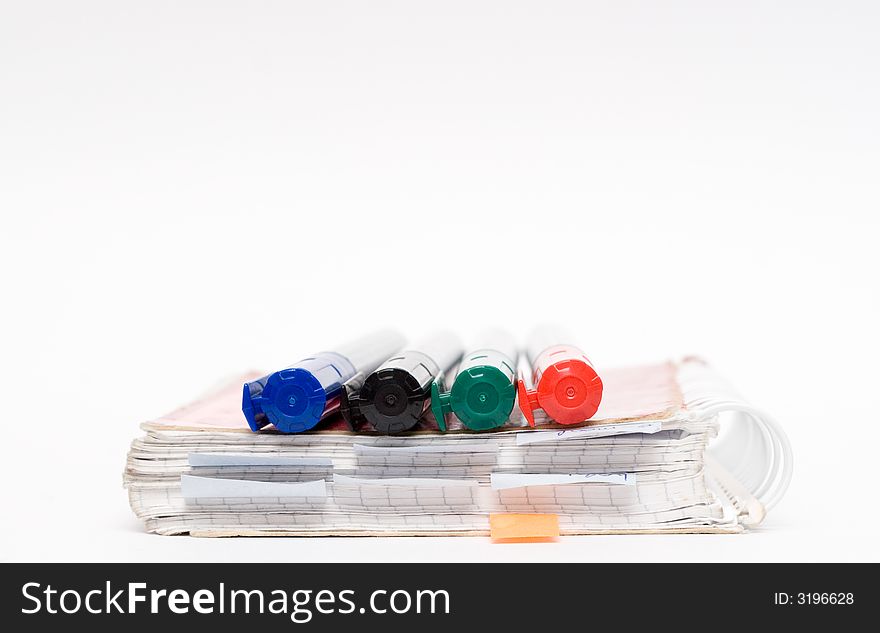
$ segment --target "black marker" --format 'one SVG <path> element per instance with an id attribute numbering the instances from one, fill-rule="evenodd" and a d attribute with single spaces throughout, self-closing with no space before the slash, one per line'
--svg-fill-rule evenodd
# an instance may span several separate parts
<path id="1" fill-rule="evenodd" d="M 357 389 L 360 379 L 353 380 L 344 391 L 341 411 L 354 430 L 367 421 L 380 433 L 391 434 L 407 431 L 416 425 L 429 404 L 432 383 L 457 363 L 463 352 L 461 340 L 450 332 L 439 332 L 423 340 L 411 348 L 394 355 L 363 379 L 363 384 Z"/>

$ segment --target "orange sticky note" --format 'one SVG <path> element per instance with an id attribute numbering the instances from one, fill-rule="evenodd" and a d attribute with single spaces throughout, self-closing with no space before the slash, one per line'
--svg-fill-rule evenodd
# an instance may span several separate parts
<path id="1" fill-rule="evenodd" d="M 536 514 L 498 513 L 489 515 L 490 535 L 493 540 L 504 541 L 515 540 L 521 542 L 548 540 L 559 538 L 559 527 L 558 514 Z"/>

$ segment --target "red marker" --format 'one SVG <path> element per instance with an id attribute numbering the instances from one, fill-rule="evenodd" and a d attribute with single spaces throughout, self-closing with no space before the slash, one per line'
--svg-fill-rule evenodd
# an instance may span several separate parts
<path id="1" fill-rule="evenodd" d="M 580 348 L 571 343 L 572 338 L 566 331 L 556 328 L 542 328 L 534 332 L 529 339 L 526 354 L 531 373 L 531 384 L 527 385 L 523 370 L 519 374 L 518 383 L 519 406 L 531 426 L 535 427 L 534 410 L 543 409 L 549 417 L 559 424 L 570 425 L 586 421 L 596 413 L 602 398 L 603 384 L 592 364 Z"/>

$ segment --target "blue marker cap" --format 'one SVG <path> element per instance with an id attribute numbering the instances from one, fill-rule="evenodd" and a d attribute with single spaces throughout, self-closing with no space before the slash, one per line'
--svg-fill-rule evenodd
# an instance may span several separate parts
<path id="1" fill-rule="evenodd" d="M 271 423 L 280 431 L 286 433 L 299 433 L 313 428 L 328 411 L 328 403 L 332 400 L 338 400 L 344 382 L 350 379 L 356 372 L 350 360 L 329 351 L 304 360 L 292 367 L 275 372 L 253 382 L 245 384 L 243 388 L 242 409 L 251 430 L 256 431 Z"/>
<path id="2" fill-rule="evenodd" d="M 298 433 L 314 427 L 323 415 L 327 399 L 327 394 L 317 379 L 309 372 L 301 368 L 293 367 L 269 375 L 258 397 L 254 398 L 250 396 L 249 383 L 244 386 L 242 407 L 251 429 L 255 431 L 271 422 L 278 430 L 287 433 Z M 263 418 L 261 425 L 259 418 L 261 413 Z"/>

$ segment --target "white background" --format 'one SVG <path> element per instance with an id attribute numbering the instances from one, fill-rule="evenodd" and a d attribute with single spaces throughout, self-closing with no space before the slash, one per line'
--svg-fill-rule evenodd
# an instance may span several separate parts
<path id="1" fill-rule="evenodd" d="M 1 560 L 877 560 L 878 320 L 880 125 L 880 17 L 876 2 L 516 2 L 160 1 L 0 3 L 0 174 L 3 394 Z M 745 536 L 583 537 L 551 544 L 493 545 L 486 539 L 197 539 L 148 536 L 130 511 L 120 482 L 127 448 L 144 421 L 164 413 L 222 379 L 246 369 L 278 367 L 379 325 L 396 325 L 412 336 L 446 325 L 466 335 L 485 325 L 503 325 L 521 336 L 543 320 L 568 324 L 598 367 L 701 354 L 788 428 L 796 458 L 793 486 L 759 531 Z"/>

